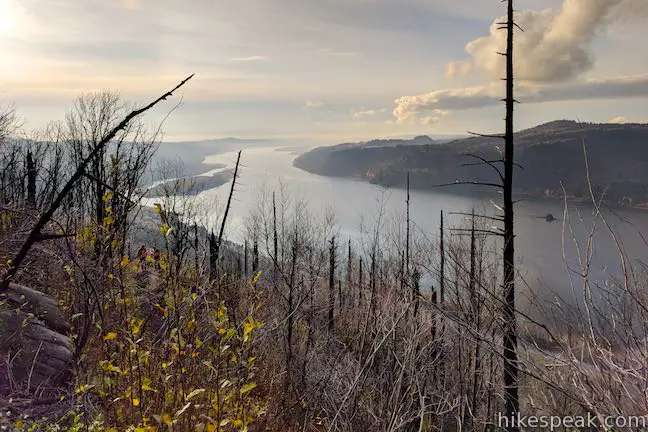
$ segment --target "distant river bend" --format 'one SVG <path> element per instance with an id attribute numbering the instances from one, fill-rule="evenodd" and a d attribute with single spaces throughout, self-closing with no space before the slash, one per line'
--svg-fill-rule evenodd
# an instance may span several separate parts
<path id="1" fill-rule="evenodd" d="M 311 212 L 320 214 L 333 209 L 342 238 L 359 238 L 361 220 L 371 223 L 377 213 L 381 199 L 388 215 L 402 214 L 406 197 L 405 190 L 383 188 L 360 180 L 319 176 L 292 166 L 296 153 L 280 148 L 254 148 L 243 151 L 240 184 L 230 215 L 226 232 L 230 241 L 241 242 L 244 238 L 244 219 L 258 204 L 258 193 L 262 188 L 278 190 L 282 187 L 293 196 L 304 198 L 309 204 Z M 519 262 L 519 271 L 524 280 L 521 291 L 532 293 L 545 301 L 554 301 L 552 292 L 559 293 L 565 302 L 570 303 L 579 290 L 579 284 L 574 272 L 567 269 L 566 263 L 577 269 L 579 265 L 574 238 L 582 254 L 587 248 L 587 240 L 593 220 L 593 207 L 586 205 L 569 205 L 569 224 L 563 224 L 564 205 L 556 201 L 528 200 L 516 204 L 516 252 Z M 411 191 L 411 218 L 416 230 L 428 236 L 437 236 L 441 210 L 448 212 L 468 212 L 472 209 L 494 209 L 493 204 L 481 197 L 470 197 L 437 192 Z M 637 210 L 624 210 L 604 211 L 607 220 L 616 232 L 629 262 L 642 267 L 648 260 L 648 249 L 642 234 L 648 235 L 648 212 Z M 593 282 L 603 284 L 608 280 L 619 275 L 620 263 L 618 249 L 612 237 L 600 221 L 595 232 L 591 274 Z M 192 199 L 225 203 L 232 181 L 205 191 Z M 231 169 L 236 159 L 236 151 L 207 157 L 207 162 L 222 164 Z M 543 217 L 550 213 L 559 220 L 550 223 Z M 576 278 L 573 290 L 571 283 Z"/>

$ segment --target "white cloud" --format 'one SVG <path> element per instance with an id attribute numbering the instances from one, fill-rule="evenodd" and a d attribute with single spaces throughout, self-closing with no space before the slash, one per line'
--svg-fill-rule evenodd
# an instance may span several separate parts
<path id="1" fill-rule="evenodd" d="M 622 116 L 618 116 L 609 120 L 608 123 L 621 124 L 629 123 L 626 117 Z"/>
<path id="2" fill-rule="evenodd" d="M 370 117 L 374 117 L 380 114 L 387 112 L 387 110 L 385 109 L 369 109 L 363 108 L 360 110 L 356 111 L 352 111 L 352 116 L 357 119 L 365 118 Z"/>
<path id="3" fill-rule="evenodd" d="M 607 122 L 609 123 L 617 124 L 638 123 L 644 124 L 648 123 L 648 118 L 641 119 L 635 118 L 629 118 L 625 116 L 620 116 L 612 118 Z"/>
<path id="4" fill-rule="evenodd" d="M 436 120 L 452 111 L 480 108 L 501 105 L 501 95 L 504 94 L 503 83 L 493 83 L 488 85 L 466 88 L 440 90 L 425 94 L 412 96 L 404 96 L 395 100 L 396 106 L 393 113 L 399 123 L 423 123 L 427 124 Z M 516 98 L 523 103 L 537 103 L 579 100 L 599 100 L 640 97 L 648 97 L 648 74 L 642 75 L 557 84 L 540 85 L 527 83 L 516 85 Z"/>
<path id="5" fill-rule="evenodd" d="M 543 83 L 564 81 L 575 78 L 593 68 L 595 61 L 591 46 L 594 37 L 612 22 L 631 16 L 645 16 L 648 12 L 648 0 L 563 0 L 561 10 L 524 11 L 516 14 L 516 21 L 525 32 L 516 32 L 515 41 L 516 54 L 514 58 L 516 75 L 517 80 Z M 504 70 L 504 57 L 496 53 L 505 51 L 506 43 L 506 32 L 498 29 L 506 17 L 495 19 L 491 26 L 489 35 L 475 39 L 467 44 L 465 49 L 472 59 L 450 63 L 447 68 L 447 75 L 452 76 L 463 75 L 473 70 L 480 70 L 491 80 L 500 79 Z"/>
<path id="6" fill-rule="evenodd" d="M 239 57 L 231 58 L 230 61 L 235 62 L 244 62 L 257 61 L 261 61 L 266 60 L 265 56 L 256 55 L 256 56 L 243 57 Z"/>
<path id="7" fill-rule="evenodd" d="M 311 100 L 309 99 L 305 101 L 304 108 L 307 109 L 319 108 L 325 105 L 322 101 L 316 100 Z"/>

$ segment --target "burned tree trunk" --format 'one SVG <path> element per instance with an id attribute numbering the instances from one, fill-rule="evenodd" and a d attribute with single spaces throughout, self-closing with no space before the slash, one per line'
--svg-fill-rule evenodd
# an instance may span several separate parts
<path id="1" fill-rule="evenodd" d="M 28 148 L 26 157 L 27 179 L 27 204 L 32 208 L 36 208 L 36 189 L 37 171 L 32 152 Z"/>
<path id="2" fill-rule="evenodd" d="M 440 219 L 440 277 L 439 282 L 440 296 L 439 300 L 442 305 L 444 301 L 445 285 L 445 255 L 444 232 L 444 214 L 442 209 Z"/>
<path id="3" fill-rule="evenodd" d="M 334 326 L 334 319 L 335 297 L 335 270 L 336 262 L 335 258 L 336 252 L 335 236 L 333 236 L 330 241 L 329 256 L 329 299 L 328 322 L 328 326 L 329 330 L 332 330 Z"/>
<path id="4" fill-rule="evenodd" d="M 256 273 L 258 271 L 259 267 L 259 255 L 258 240 L 254 239 L 253 245 L 253 249 L 252 254 L 253 254 L 252 259 L 252 271 Z"/>
<path id="5" fill-rule="evenodd" d="M 404 262 L 404 279 L 406 282 L 406 288 L 409 289 L 411 281 L 410 280 L 410 227 L 410 175 L 408 171 L 407 175 L 406 206 L 406 240 Z"/>
<path id="6" fill-rule="evenodd" d="M 219 257 L 221 247 L 226 223 L 235 189 L 236 183 L 237 182 L 241 155 L 242 151 L 239 151 L 237 157 L 236 163 L 231 186 L 226 206 L 221 224 L 217 241 L 215 245 L 215 257 L 214 261 L 217 262 Z"/>
<path id="7" fill-rule="evenodd" d="M 351 239 L 348 240 L 347 264 L 347 298 L 348 296 L 347 303 L 349 305 L 353 305 L 354 301 L 353 299 L 352 282 L 352 256 Z"/>
<path id="8" fill-rule="evenodd" d="M 218 264 L 217 262 L 218 258 L 217 241 L 213 229 L 210 234 L 209 241 L 209 264 L 210 270 L 209 268 L 210 273 L 209 274 L 212 281 L 217 279 L 218 275 L 217 269 Z"/>
<path id="9" fill-rule="evenodd" d="M 248 274 L 248 242 L 249 241 L 245 240 L 244 245 L 244 274 L 247 278 Z"/>
<path id="10" fill-rule="evenodd" d="M 515 308 L 514 231 L 514 205 L 512 197 L 514 157 L 514 136 L 513 132 L 514 96 L 513 53 L 514 25 L 514 15 L 513 0 L 508 0 L 507 20 L 506 27 L 507 34 L 506 63 L 506 116 L 503 193 L 504 197 L 504 239 L 503 262 L 504 279 L 503 279 L 505 303 L 503 318 L 505 327 L 503 344 L 504 366 L 504 388 L 505 410 L 507 418 L 515 418 L 519 410 L 518 377 L 517 336 Z M 507 430 L 515 432 L 519 430 L 518 425 L 512 425 Z"/>

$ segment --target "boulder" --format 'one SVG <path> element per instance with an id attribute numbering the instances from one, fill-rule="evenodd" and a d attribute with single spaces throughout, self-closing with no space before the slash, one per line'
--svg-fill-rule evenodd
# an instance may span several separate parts
<path id="1" fill-rule="evenodd" d="M 0 396 L 14 390 L 19 390 L 23 392 L 45 394 L 67 385 L 73 376 L 73 367 L 74 349 L 72 341 L 69 336 L 70 324 L 53 297 L 27 287 L 11 283 L 8 290 L 0 296 Z"/>

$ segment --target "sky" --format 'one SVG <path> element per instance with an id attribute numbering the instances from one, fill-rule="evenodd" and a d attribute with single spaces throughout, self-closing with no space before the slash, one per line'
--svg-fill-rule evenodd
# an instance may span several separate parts
<path id="1" fill-rule="evenodd" d="M 118 91 L 123 99 L 144 104 L 192 73 L 197 74 L 178 95 L 146 118 L 152 124 L 158 123 L 173 109 L 163 125 L 166 140 L 192 140 L 227 137 L 328 141 L 332 143 L 389 136 L 464 134 L 468 131 L 491 133 L 503 128 L 502 84 L 503 58 L 496 53 L 504 49 L 505 35 L 495 24 L 505 15 L 505 5 L 496 0 L 0 0 L 0 105 L 13 105 L 23 120 L 23 129 L 40 130 L 50 121 L 61 120 L 81 93 L 106 89 Z M 569 119 L 593 122 L 648 122 L 648 58 L 644 41 L 648 40 L 648 0 L 517 0 L 515 17 L 523 31 L 516 31 L 516 94 L 521 103 L 516 110 L 516 130 L 553 120 Z"/>

